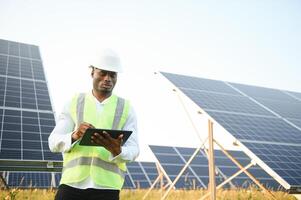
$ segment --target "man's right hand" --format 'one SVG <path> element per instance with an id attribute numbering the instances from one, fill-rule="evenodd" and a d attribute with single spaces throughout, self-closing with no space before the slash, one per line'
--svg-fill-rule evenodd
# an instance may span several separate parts
<path id="1" fill-rule="evenodd" d="M 82 123 L 81 123 L 79 127 L 72 133 L 72 143 L 76 141 L 82 137 L 88 128 L 93 128 L 95 127 L 91 124 L 84 122 Z"/>

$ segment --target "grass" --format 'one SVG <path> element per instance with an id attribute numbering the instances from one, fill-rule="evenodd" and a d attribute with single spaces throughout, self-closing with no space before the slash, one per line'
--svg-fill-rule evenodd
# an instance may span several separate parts
<path id="1" fill-rule="evenodd" d="M 56 190 L 46 189 L 15 189 L 7 190 L 0 189 L 0 200 L 53 200 L 55 195 Z M 217 199 L 220 200 L 272 200 L 271 196 L 260 191 L 254 188 L 246 189 L 227 190 L 223 189 L 217 191 Z M 184 200 L 186 199 L 191 200 L 198 199 L 208 191 L 205 190 L 175 190 L 171 191 L 167 199 L 172 200 Z M 134 190 L 125 190 L 125 189 L 121 191 L 120 200 L 142 200 L 147 190 L 140 189 Z M 277 200 L 297 200 L 294 196 L 281 191 L 272 192 Z M 163 195 L 164 191 L 156 189 L 151 192 L 147 197 L 146 200 L 156 200 L 160 199 Z"/>

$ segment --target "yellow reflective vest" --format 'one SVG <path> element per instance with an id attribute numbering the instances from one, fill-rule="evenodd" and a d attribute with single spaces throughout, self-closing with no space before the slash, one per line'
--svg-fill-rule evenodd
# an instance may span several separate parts
<path id="1" fill-rule="evenodd" d="M 103 147 L 80 146 L 77 142 L 68 153 L 64 153 L 62 178 L 61 179 L 60 184 L 76 183 L 85 180 L 89 175 L 96 185 L 120 190 L 123 186 L 126 169 L 126 163 L 113 163 L 109 161 L 111 153 Z M 75 130 L 83 121 L 92 124 L 95 128 L 114 129 L 122 129 L 128 117 L 130 105 L 128 101 L 114 95 L 111 95 L 107 100 L 101 113 L 97 113 L 95 98 L 92 94 L 85 94 L 81 93 L 76 95 L 72 98 L 70 109 L 71 116 L 76 125 Z"/>

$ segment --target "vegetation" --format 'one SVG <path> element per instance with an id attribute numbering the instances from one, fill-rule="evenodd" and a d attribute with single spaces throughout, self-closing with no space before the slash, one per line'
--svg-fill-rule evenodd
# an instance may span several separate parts
<path id="1" fill-rule="evenodd" d="M 0 200 L 53 200 L 55 195 L 56 190 L 48 189 L 15 189 L 8 190 L 0 190 Z M 225 190 L 217 190 L 217 199 L 220 200 L 272 200 L 271 196 L 258 190 L 254 188 L 249 189 Z M 191 200 L 198 199 L 208 191 L 204 190 L 173 190 L 169 195 L 167 199 L 174 200 L 184 200 L 186 199 Z M 139 189 L 141 190 L 122 190 L 120 198 L 122 200 L 142 200 L 144 195 L 146 194 L 147 190 Z M 272 192 L 277 200 L 297 200 L 294 196 L 281 191 Z M 156 189 L 151 191 L 145 200 L 156 200 L 160 199 L 163 195 L 165 191 L 160 190 Z"/>

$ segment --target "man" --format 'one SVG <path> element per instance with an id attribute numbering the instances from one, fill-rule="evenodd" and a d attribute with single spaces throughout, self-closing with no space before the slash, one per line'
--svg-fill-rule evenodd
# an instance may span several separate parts
<path id="1" fill-rule="evenodd" d="M 61 181 L 54 200 L 72 200 L 97 199 L 114 200 L 119 199 L 119 193 L 123 185 L 126 168 L 125 163 L 132 161 L 138 156 L 139 152 L 137 133 L 137 125 L 135 112 L 128 101 L 116 96 L 112 92 L 117 81 L 118 72 L 121 72 L 121 67 L 120 60 L 117 54 L 112 51 L 108 50 L 101 55 L 97 55 L 98 59 L 95 63 L 91 63 L 91 75 L 93 82 L 93 90 L 85 94 L 76 94 L 65 106 L 63 111 L 60 115 L 56 125 L 49 138 L 49 147 L 52 152 L 63 152 L 64 163 Z M 94 133 L 91 138 L 91 142 L 101 145 L 96 147 L 79 145 L 79 141 L 83 136 L 88 128 L 119 129 L 132 131 L 131 135 L 124 145 L 122 145 L 122 134 L 116 140 L 110 136 L 107 132 L 98 133 Z"/>

